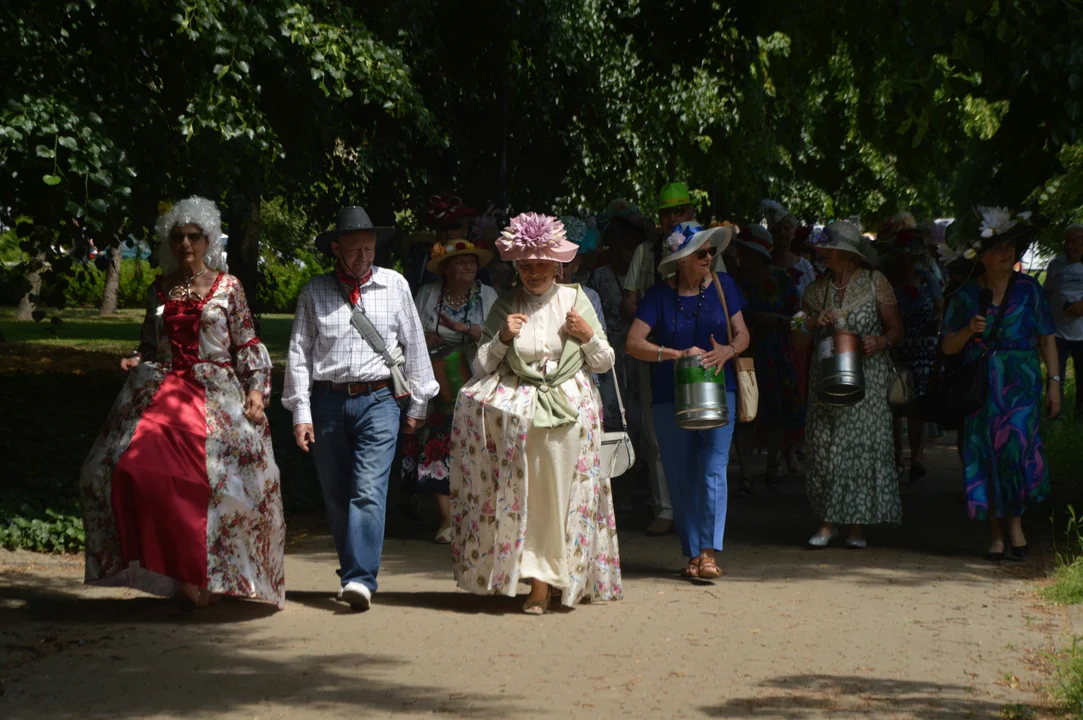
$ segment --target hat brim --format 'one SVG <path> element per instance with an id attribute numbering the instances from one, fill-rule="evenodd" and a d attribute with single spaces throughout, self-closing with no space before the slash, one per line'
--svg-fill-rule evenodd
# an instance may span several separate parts
<path id="1" fill-rule="evenodd" d="M 1020 256 L 1024 254 L 1029 247 L 1036 239 L 1042 228 L 1036 224 L 1014 227 L 1002 234 L 993 235 L 992 237 L 983 239 L 978 252 L 979 256 L 1006 244 L 1010 244 L 1014 246 Z"/>
<path id="2" fill-rule="evenodd" d="M 845 240 L 834 241 L 830 244 L 822 244 L 812 246 L 815 251 L 822 253 L 832 250 L 853 254 L 858 256 L 868 262 L 874 262 L 865 251 Z"/>
<path id="3" fill-rule="evenodd" d="M 720 253 L 724 252 L 732 240 L 734 235 L 732 228 L 727 226 L 721 226 L 702 230 L 694 234 L 687 244 L 677 252 L 666 255 L 658 265 L 658 272 L 664 276 L 674 273 L 676 269 L 676 262 L 691 255 L 708 243 L 712 244 Z"/>
<path id="4" fill-rule="evenodd" d="M 513 262 L 529 260 L 539 260 L 563 263 L 571 262 L 579 252 L 579 247 L 566 239 L 555 245 L 551 245 L 541 248 L 527 248 L 514 247 L 508 250 L 499 247 L 501 259 L 507 262 Z"/>
<path id="5" fill-rule="evenodd" d="M 487 250 L 479 248 L 458 250 L 430 259 L 426 265 L 426 269 L 433 274 L 440 274 L 440 268 L 444 262 L 452 258 L 464 255 L 473 255 L 477 257 L 479 269 L 485 266 L 491 262 L 493 256 L 491 252 Z"/>
<path id="6" fill-rule="evenodd" d="M 378 247 L 387 243 L 395 235 L 395 229 L 391 227 L 373 227 L 369 228 L 359 228 L 340 230 L 334 230 L 326 231 L 318 235 L 315 239 L 315 244 L 318 250 L 330 257 L 334 257 L 331 248 L 331 243 L 337 240 L 344 235 L 361 232 L 375 232 L 377 237 L 376 243 Z"/>
<path id="7" fill-rule="evenodd" d="M 656 210 L 659 211 L 672 208 L 679 207 L 689 206 L 693 204 L 691 198 L 681 198 L 667 201 L 656 206 Z"/>
<path id="8" fill-rule="evenodd" d="M 769 260 L 772 258 L 770 251 L 766 248 L 750 241 L 741 239 L 737 239 L 736 242 L 737 245 L 746 249 L 757 252 Z"/>

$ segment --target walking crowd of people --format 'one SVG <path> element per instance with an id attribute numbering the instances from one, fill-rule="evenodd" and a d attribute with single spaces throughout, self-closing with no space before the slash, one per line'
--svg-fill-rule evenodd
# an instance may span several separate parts
<path id="1" fill-rule="evenodd" d="M 779 489 L 784 477 L 802 477 L 816 522 L 807 546 L 822 549 L 837 538 L 851 549 L 867 547 L 866 526 L 900 524 L 900 483 L 921 481 L 930 431 L 956 428 L 968 517 L 990 524 L 989 561 L 1028 556 L 1022 516 L 1049 494 L 1050 476 L 1038 423 L 1042 412 L 1059 415 L 1067 361 L 1083 359 L 1083 224 L 1067 227 L 1064 253 L 1049 266 L 1044 287 L 1017 267 L 1044 224 L 1028 214 L 981 206 L 973 223 L 956 222 L 952 248 L 945 242 L 943 225 L 899 214 L 868 235 L 854 218 L 807 226 L 778 201 L 764 201 L 761 215 L 744 224 L 700 222 L 687 184 L 665 184 L 651 214 L 620 198 L 594 216 L 478 213 L 453 196 L 432 197 L 424 219 L 432 232 L 401 243 L 402 274 L 375 262 L 390 249 L 394 228 L 374 225 L 363 207 L 345 207 L 314 245 L 335 264 L 301 290 L 290 337 L 282 403 L 292 414 L 296 450 L 312 454 L 338 559 L 337 598 L 357 611 L 368 609 L 377 590 L 390 484 L 398 482 L 406 498 L 434 497 L 439 519 L 433 541 L 450 546 L 450 575 L 465 592 L 514 596 L 525 586 L 524 614 L 542 615 L 554 601 L 566 606 L 623 597 L 616 511 L 639 501 L 652 505 L 648 536 L 678 535 L 684 578 L 720 578 L 729 501 Z M 285 531 L 279 475 L 264 412 L 271 394 L 271 364 L 240 284 L 226 268 L 218 208 L 194 196 L 177 203 L 158 219 L 160 277 L 151 285 L 139 348 L 120 363 L 129 376 L 82 468 L 80 480 L 87 537 L 86 582 L 131 586 L 201 608 L 227 595 L 285 605 Z M 767 459 L 761 488 L 753 471 L 758 451 Z M 627 472 L 615 495 L 612 477 Z"/>

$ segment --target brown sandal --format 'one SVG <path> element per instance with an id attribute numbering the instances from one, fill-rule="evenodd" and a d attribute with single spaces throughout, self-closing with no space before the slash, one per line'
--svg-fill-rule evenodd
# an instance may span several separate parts
<path id="1" fill-rule="evenodd" d="M 699 572 L 698 577 L 704 579 L 715 579 L 721 577 L 722 572 L 713 559 L 701 558 L 698 566 Z"/>
<path id="2" fill-rule="evenodd" d="M 699 572 L 700 572 L 699 557 L 690 559 L 690 560 L 687 566 L 680 571 L 680 576 L 687 578 L 696 578 L 700 577 Z"/>

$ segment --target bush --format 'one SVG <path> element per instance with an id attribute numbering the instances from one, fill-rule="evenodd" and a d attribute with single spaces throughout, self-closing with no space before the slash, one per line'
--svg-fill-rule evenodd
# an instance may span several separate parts
<path id="1" fill-rule="evenodd" d="M 46 509 L 42 516 L 38 517 L 16 514 L 7 519 L 6 525 L 0 525 L 0 546 L 10 550 L 22 549 L 40 552 L 71 553 L 82 551 L 85 547 L 86 536 L 81 517 Z"/>
<path id="2" fill-rule="evenodd" d="M 124 259 L 121 264 L 118 292 L 118 308 L 145 308 L 147 290 L 155 276 L 155 271 L 147 260 Z M 105 272 L 98 269 L 93 263 L 79 264 L 70 279 L 64 293 L 66 307 L 100 307 L 104 288 Z"/>
<path id="3" fill-rule="evenodd" d="M 260 312 L 292 314 L 295 310 L 297 297 L 307 282 L 315 276 L 328 270 L 314 255 L 293 263 L 288 263 L 271 258 L 265 254 L 262 259 L 259 285 L 258 289 L 259 301 L 258 307 Z"/>

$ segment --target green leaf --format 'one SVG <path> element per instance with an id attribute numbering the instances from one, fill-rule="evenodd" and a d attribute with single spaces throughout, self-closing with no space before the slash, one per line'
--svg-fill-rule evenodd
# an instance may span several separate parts
<path id="1" fill-rule="evenodd" d="M 43 145 L 37 145 L 35 150 L 38 157 L 47 158 L 55 158 L 55 151 L 51 148 L 49 148 Z"/>
<path id="2" fill-rule="evenodd" d="M 88 205 L 97 212 L 101 214 L 105 214 L 108 210 L 108 205 L 102 198 L 96 198 L 89 201 Z"/>
<path id="3" fill-rule="evenodd" d="M 65 211 L 72 215 L 76 217 L 82 217 L 84 213 L 84 208 L 76 202 L 72 201 L 68 201 L 65 206 Z"/>
<path id="4" fill-rule="evenodd" d="M 59 145 L 73 151 L 77 149 L 78 147 L 77 141 L 73 137 L 67 136 L 59 136 L 58 141 Z"/>
<path id="5" fill-rule="evenodd" d="M 42 179 L 45 184 L 51 186 L 55 186 L 60 184 L 62 180 L 60 176 L 49 174 L 45 174 Z"/>
<path id="6" fill-rule="evenodd" d="M 228 73 L 230 69 L 228 65 L 217 65 L 214 69 L 217 79 L 221 79 Z"/>

